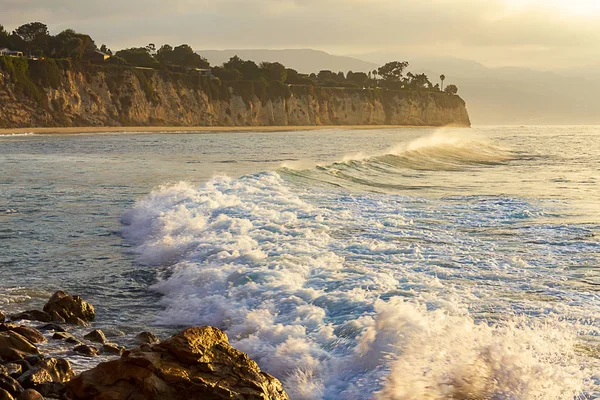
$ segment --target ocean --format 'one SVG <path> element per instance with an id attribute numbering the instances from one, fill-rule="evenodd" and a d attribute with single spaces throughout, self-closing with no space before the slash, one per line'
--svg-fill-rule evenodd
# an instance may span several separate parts
<path id="1" fill-rule="evenodd" d="M 116 331 L 123 342 L 141 330 L 151 330 L 163 338 L 188 325 L 213 325 L 226 331 L 232 344 L 255 359 L 261 368 L 281 379 L 292 400 L 353 399 L 600 399 L 600 126 L 518 126 L 463 129 L 404 129 L 175 134 L 0 135 L 0 309 L 7 313 L 41 306 L 57 288 L 82 296 L 96 306 L 99 328 Z"/>

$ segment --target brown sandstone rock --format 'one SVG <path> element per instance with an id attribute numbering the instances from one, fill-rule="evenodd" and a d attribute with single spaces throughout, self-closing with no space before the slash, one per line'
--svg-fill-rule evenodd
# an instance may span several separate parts
<path id="1" fill-rule="evenodd" d="M 65 391 L 64 383 L 70 380 L 75 375 L 69 362 L 64 359 L 49 358 L 40 361 L 36 366 L 25 373 L 18 378 L 19 383 L 26 389 L 34 389 L 46 396 L 61 396 Z"/>
<path id="2" fill-rule="evenodd" d="M 0 389 L 1 389 L 9 393 L 11 396 L 16 397 L 24 390 L 22 386 L 13 378 L 6 375 L 0 375 Z"/>
<path id="3" fill-rule="evenodd" d="M 93 306 L 82 299 L 78 296 L 72 296 L 58 290 L 49 300 L 44 307 L 44 311 L 52 315 L 55 320 L 62 320 L 79 325 L 84 325 L 95 319 L 95 311 Z"/>
<path id="4" fill-rule="evenodd" d="M 0 311 L 0 322 L 4 322 L 6 318 L 4 314 Z"/>
<path id="5" fill-rule="evenodd" d="M 22 359 L 25 357 L 32 355 L 40 354 L 36 346 L 30 342 L 24 337 L 18 333 L 13 331 L 8 331 L 4 332 L 0 332 L 0 357 L 6 361 L 13 361 Z"/>
<path id="6" fill-rule="evenodd" d="M 93 342 L 102 343 L 102 344 L 106 342 L 106 337 L 104 333 L 100 330 L 95 330 L 83 336 L 85 337 L 83 338 Z"/>
<path id="7" fill-rule="evenodd" d="M 14 363 L 5 363 L 3 367 L 6 372 L 5 375 L 8 375 L 14 378 L 19 376 L 22 374 L 23 370 L 22 366 L 18 364 Z"/>
<path id="8" fill-rule="evenodd" d="M 29 390 L 26 390 L 19 396 L 17 400 L 44 400 L 44 398 L 40 393 L 35 390 L 31 389 L 27 389 Z"/>
<path id="9" fill-rule="evenodd" d="M 14 397 L 7 391 L 1 388 L 0 389 L 0 400 L 14 400 Z"/>
<path id="10" fill-rule="evenodd" d="M 272 376 L 261 371 L 255 362 L 249 359 L 247 355 L 231 347 L 225 334 L 216 328 L 208 327 L 199 327 L 188 329 L 159 344 L 152 346 L 146 345 L 136 350 L 125 352 L 120 359 L 100 364 L 96 368 L 83 373 L 67 383 L 67 396 L 74 400 L 112 400 L 125 399 L 172 400 L 182 399 L 191 400 L 217 399 L 289 400 L 280 382 Z"/>
<path id="11" fill-rule="evenodd" d="M 91 357 L 99 355 L 99 351 L 96 347 L 92 346 L 84 345 L 80 345 L 76 347 L 72 350 L 83 355 Z"/>
<path id="12" fill-rule="evenodd" d="M 138 342 L 141 344 L 147 344 L 158 343 L 160 340 L 157 336 L 150 332 L 141 332 L 141 333 L 137 335 Z"/>
<path id="13" fill-rule="evenodd" d="M 120 355 L 124 352 L 124 348 L 121 347 L 115 344 L 109 343 L 105 343 L 102 348 L 103 352 L 107 354 Z"/>
<path id="14" fill-rule="evenodd" d="M 10 331 L 18 333 L 24 337 L 30 342 L 34 344 L 46 342 L 47 340 L 43 334 L 37 330 L 33 328 L 21 325 L 7 323 L 5 324 L 0 324 L 0 332 L 5 332 Z"/>
<path id="15" fill-rule="evenodd" d="M 52 321 L 52 316 L 46 312 L 37 310 L 29 310 L 19 314 L 11 315 L 10 318 L 12 321 L 25 320 L 37 321 L 44 322 L 48 322 Z"/>

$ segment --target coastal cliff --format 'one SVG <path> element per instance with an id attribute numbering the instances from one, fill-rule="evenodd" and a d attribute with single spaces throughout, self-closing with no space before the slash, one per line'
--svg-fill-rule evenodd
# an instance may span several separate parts
<path id="1" fill-rule="evenodd" d="M 177 74 L 168 72 L 113 66 L 88 66 L 80 68 L 52 61 L 17 61 L 5 58 L 0 63 L 0 128 L 95 126 L 271 126 L 366 125 L 471 126 L 464 101 L 458 96 L 432 91 L 392 91 L 378 89 L 331 88 L 282 84 L 278 82 L 248 81 L 226 82 L 193 74 Z"/>

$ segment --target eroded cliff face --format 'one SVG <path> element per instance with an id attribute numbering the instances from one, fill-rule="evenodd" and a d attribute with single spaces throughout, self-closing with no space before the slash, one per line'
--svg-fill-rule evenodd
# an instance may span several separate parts
<path id="1" fill-rule="evenodd" d="M 59 126 L 256 126 L 276 125 L 280 126 L 325 125 L 368 125 L 471 126 L 463 99 L 438 92 L 421 92 L 326 88 L 280 85 L 277 90 L 247 82 L 229 86 L 219 81 L 193 76 L 178 76 L 152 71 L 129 69 L 98 69 L 85 71 L 65 70 L 60 72 L 60 79 L 51 86 L 38 85 L 37 100 L 24 95 L 18 81 L 8 72 L 0 70 L 0 128 Z"/>

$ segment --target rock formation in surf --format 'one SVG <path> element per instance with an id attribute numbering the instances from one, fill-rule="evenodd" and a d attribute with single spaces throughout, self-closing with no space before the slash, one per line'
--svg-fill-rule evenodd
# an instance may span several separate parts
<path id="1" fill-rule="evenodd" d="M 141 347 L 127 351 L 117 345 L 106 342 L 106 336 L 101 330 L 94 330 L 78 338 L 66 331 L 83 322 L 93 321 L 95 317 L 93 306 L 77 296 L 71 296 L 59 290 L 48 302 L 43 311 L 35 310 L 9 316 L 10 322 L 0 322 L 0 399 L 11 400 L 53 398 L 67 398 L 71 400 L 118 399 L 240 399 L 289 400 L 280 382 L 272 376 L 261 371 L 256 363 L 244 353 L 230 346 L 226 334 L 210 326 L 189 328 L 161 342 L 151 332 L 142 332 L 138 337 Z M 102 353 L 107 357 L 116 357 L 76 376 L 67 357 L 77 354 L 93 358 Z M 37 345 L 48 341 L 63 341 L 66 346 L 73 345 L 72 352 L 64 353 L 67 359 L 50 357 L 44 354 Z M 20 320 L 36 320 L 35 316 L 47 321 L 46 312 L 60 316 L 61 322 L 42 325 L 37 329 L 13 322 Z M 86 341 L 103 345 L 101 350 L 81 342 Z"/>
<path id="2" fill-rule="evenodd" d="M 60 67 L 53 64 L 52 69 L 19 73 L 0 68 L 0 128 L 78 126 L 270 126 L 369 125 L 471 126 L 464 101 L 458 96 L 441 92 L 350 88 L 332 88 L 281 84 L 273 86 L 260 81 L 255 82 L 245 81 L 222 83 L 218 80 L 189 74 L 179 74 L 130 68 L 110 68 L 106 66 L 90 66 L 83 69 Z"/>

